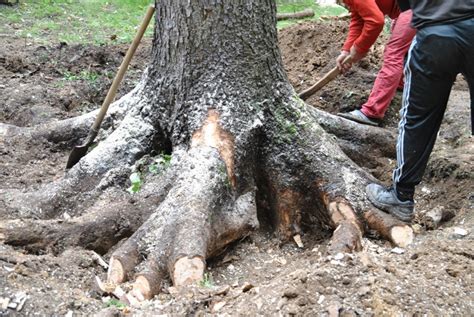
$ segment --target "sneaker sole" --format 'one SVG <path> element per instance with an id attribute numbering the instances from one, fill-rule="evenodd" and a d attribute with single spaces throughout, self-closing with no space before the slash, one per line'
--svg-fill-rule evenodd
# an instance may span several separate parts
<path id="1" fill-rule="evenodd" d="M 353 116 L 347 113 L 338 113 L 337 115 L 346 119 L 363 124 L 373 126 L 379 127 L 378 123 L 373 122 L 364 120 L 359 118 L 360 117 Z"/>
<path id="2" fill-rule="evenodd" d="M 366 193 L 369 200 L 372 204 L 381 210 L 392 215 L 405 222 L 410 222 L 413 218 L 413 214 L 408 215 L 404 213 L 401 213 L 397 210 L 391 205 L 389 205 L 381 203 L 375 199 L 370 192 L 367 191 Z"/>

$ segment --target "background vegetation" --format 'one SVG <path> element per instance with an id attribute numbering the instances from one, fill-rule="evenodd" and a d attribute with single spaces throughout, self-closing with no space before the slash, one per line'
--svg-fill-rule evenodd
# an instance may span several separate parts
<path id="1" fill-rule="evenodd" d="M 130 42 L 145 12 L 146 8 L 154 0 L 21 0 L 18 6 L 0 6 L 0 36 L 19 36 L 36 43 L 46 43 L 55 42 L 104 44 L 112 42 Z M 276 0 L 278 12 L 297 12 L 311 7 L 316 14 L 312 19 L 317 19 L 324 15 L 337 15 L 346 12 L 344 8 L 337 6 L 318 6 L 314 0 Z M 292 20 L 279 22 L 277 27 L 281 28 L 297 22 Z M 153 28 L 149 26 L 146 36 L 151 36 Z"/>

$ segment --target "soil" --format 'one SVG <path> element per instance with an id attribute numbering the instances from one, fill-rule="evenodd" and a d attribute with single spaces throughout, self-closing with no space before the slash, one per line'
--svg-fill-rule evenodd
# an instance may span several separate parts
<path id="1" fill-rule="evenodd" d="M 90 250 L 69 249 L 60 254 L 29 254 L 23 249 L 0 244 L 0 316 L 32 315 L 49 316 L 103 315 L 114 316 L 123 314 L 146 315 L 166 314 L 173 315 L 345 315 L 473 315 L 474 208 L 474 146 L 470 135 L 469 94 L 461 78 L 454 88 L 438 139 L 423 182 L 418 189 L 416 210 L 418 217 L 413 225 L 417 235 L 414 243 L 405 249 L 396 248 L 372 235 L 364 239 L 364 250 L 358 253 L 328 256 L 326 249 L 328 241 L 309 231 L 302 236 L 304 247 L 299 249 L 294 243 L 282 244 L 270 231 L 264 228 L 230 247 L 219 256 L 208 262 L 208 274 L 201 285 L 182 289 L 167 287 L 165 292 L 139 307 L 122 307 L 97 288 L 94 277 L 105 273 Z M 0 122 L 22 126 L 29 126 L 74 116 L 99 107 L 126 50 L 126 45 L 93 46 L 52 43 L 48 46 L 39 46 L 14 37 L 2 37 L 0 49 Z M 280 31 L 280 45 L 289 80 L 298 92 L 313 83 L 333 66 L 348 27 L 344 20 L 323 23 L 305 22 Z M 31 188 L 62 176 L 70 147 L 37 140 L 27 144 L 16 144 L 0 147 L 1 177 L 2 188 Z M 379 67 L 384 42 L 388 36 L 383 35 L 377 42 L 365 61 L 355 66 L 347 76 L 341 76 L 306 101 L 311 105 L 335 113 L 357 108 L 366 100 Z M 134 86 L 148 62 L 151 43 L 148 39 L 140 46 L 118 95 L 123 95 Z M 422 214 L 437 207 L 452 211 L 453 218 L 434 230 L 427 230 L 422 221 Z M 383 128 L 396 129 L 401 96 L 397 94 L 385 118 Z M 394 158 L 374 158 L 386 163 L 373 174 L 380 179 L 389 182 Z M 2 300 L 21 298 L 23 293 L 27 296 L 22 309 L 2 308 Z"/>

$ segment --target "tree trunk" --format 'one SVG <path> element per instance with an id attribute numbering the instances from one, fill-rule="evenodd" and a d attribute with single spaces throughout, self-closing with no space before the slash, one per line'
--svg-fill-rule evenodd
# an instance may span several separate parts
<path id="1" fill-rule="evenodd" d="M 3 203 L 7 209 L 21 216 L 45 220 L 7 221 L 0 228 L 0 238 L 7 243 L 58 250 L 69 245 L 81 245 L 94 248 L 114 245 L 125 236 L 129 236 L 111 255 L 108 283 L 117 284 L 134 281 L 132 295 L 139 299 L 149 298 L 160 291 L 161 280 L 168 277 L 178 286 L 202 279 L 206 259 L 220 252 L 226 245 L 251 233 L 263 221 L 269 221 L 281 238 L 287 240 L 304 230 L 318 231 L 335 230 L 331 252 L 359 250 L 367 218 L 377 223 L 370 226 L 384 232 L 398 227 L 410 230 L 406 225 L 393 220 L 388 229 L 374 217 L 363 217 L 366 212 L 377 213 L 365 198 L 365 185 L 374 179 L 353 162 L 340 148 L 336 137 L 327 133 L 318 123 L 318 113 L 308 109 L 288 83 L 277 44 L 275 1 L 212 0 L 192 1 L 161 0 L 156 2 L 156 23 L 151 65 L 136 90 L 113 105 L 118 113 L 101 133 L 101 142 L 62 178 L 35 192 L 22 194 L 3 191 Z M 127 178 L 133 170 L 141 172 L 142 188 L 136 195 L 127 192 Z M 325 114 L 320 121 L 329 130 L 338 126 L 347 128 L 347 121 Z M 363 133 L 353 152 L 362 152 L 371 143 L 363 139 L 378 129 L 374 128 Z M 25 135 L 10 127 L 4 127 L 4 134 Z M 84 124 L 75 121 L 76 132 L 84 136 Z M 19 238 L 18 233 L 26 226 L 30 227 L 28 237 Z M 99 234 L 88 235 L 98 218 Z M 73 219 L 59 222 L 55 220 L 66 213 Z M 159 176 L 147 171 L 150 165 L 160 170 Z M 168 164 L 164 153 L 172 155 Z M 50 139 L 59 134 L 48 132 Z M 91 122 L 91 115 L 82 119 Z M 68 233 L 75 236 L 64 240 Z M 33 131 L 41 135 L 41 128 Z M 65 126 L 57 123 L 58 130 Z"/>

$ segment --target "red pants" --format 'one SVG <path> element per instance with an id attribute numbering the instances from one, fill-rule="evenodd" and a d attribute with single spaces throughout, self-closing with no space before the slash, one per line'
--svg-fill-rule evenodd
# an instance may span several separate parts
<path id="1" fill-rule="evenodd" d="M 361 110 L 367 117 L 380 119 L 383 118 L 388 107 L 396 92 L 397 87 L 402 79 L 404 58 L 410 47 L 412 40 L 417 31 L 411 27 L 412 11 L 408 10 L 401 13 L 398 18 L 392 21 L 391 31 L 391 35 L 388 42 L 385 47 L 382 67 L 378 74 L 367 102 L 362 106 Z"/>

